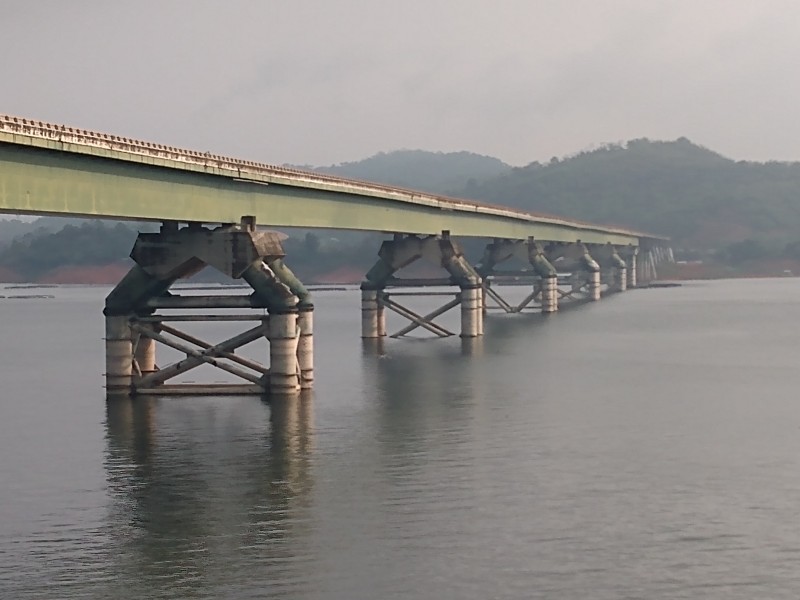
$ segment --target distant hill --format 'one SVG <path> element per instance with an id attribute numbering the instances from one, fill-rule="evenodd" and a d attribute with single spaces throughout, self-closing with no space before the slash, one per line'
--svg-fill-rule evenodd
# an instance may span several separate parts
<path id="1" fill-rule="evenodd" d="M 480 183 L 463 187 L 460 193 L 478 200 L 594 222 L 623 225 L 672 237 L 676 244 L 696 248 L 717 248 L 750 239 L 777 246 L 800 240 L 800 163 L 757 163 L 731 160 L 682 138 L 671 142 L 636 140 L 624 144 L 608 146 L 545 164 L 534 163 Z"/>
<path id="2" fill-rule="evenodd" d="M 496 158 L 465 152 L 442 153 L 417 150 L 400 150 L 387 153 L 380 153 L 361 161 L 344 163 L 327 167 L 320 167 L 315 170 L 334 175 L 404 187 L 439 194 L 451 194 L 467 185 L 475 185 L 484 180 L 502 175 L 511 171 L 512 167 Z"/>

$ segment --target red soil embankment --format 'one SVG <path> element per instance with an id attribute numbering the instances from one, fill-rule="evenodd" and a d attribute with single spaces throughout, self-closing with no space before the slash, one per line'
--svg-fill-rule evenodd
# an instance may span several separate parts
<path id="1" fill-rule="evenodd" d="M 364 273 L 358 269 L 350 267 L 341 267 L 330 272 L 312 277 L 313 283 L 322 284 L 337 284 L 341 285 L 350 284 L 359 284 L 364 278 Z"/>
<path id="2" fill-rule="evenodd" d="M 775 277 L 800 276 L 800 261 L 791 259 L 766 259 L 768 260 L 753 261 L 734 267 L 717 263 L 700 263 L 666 264 L 657 267 L 659 279 L 674 280 L 690 280 L 740 278 Z"/>
<path id="3" fill-rule="evenodd" d="M 0 267 L 0 283 L 21 283 L 24 279 L 19 274 L 12 270 L 4 267 Z"/>
<path id="4" fill-rule="evenodd" d="M 64 266 L 57 268 L 38 278 L 37 283 L 50 284 L 115 284 L 119 282 L 130 269 L 130 265 L 125 263 L 113 263 L 115 264 L 92 266 Z"/>

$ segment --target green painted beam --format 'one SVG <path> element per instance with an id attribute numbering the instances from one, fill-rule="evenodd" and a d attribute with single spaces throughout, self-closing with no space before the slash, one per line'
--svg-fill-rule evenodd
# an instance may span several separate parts
<path id="1" fill-rule="evenodd" d="M 640 239 L 656 237 L 627 230 L 534 215 L 508 209 L 382 186 L 196 153 L 150 145 L 143 151 L 133 141 L 108 143 L 108 148 L 93 140 L 86 144 L 79 136 L 76 142 L 6 131 L 0 121 L 0 213 L 73 216 L 116 219 L 218 223 L 238 223 L 242 217 L 253 216 L 258 224 L 279 227 L 328 228 L 424 234 L 437 234 L 447 229 L 454 236 L 492 237 L 552 241 L 626 245 L 638 245 Z"/>

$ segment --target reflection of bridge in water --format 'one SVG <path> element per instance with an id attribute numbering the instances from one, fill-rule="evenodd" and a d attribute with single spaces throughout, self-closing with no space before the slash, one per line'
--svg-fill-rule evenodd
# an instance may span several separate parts
<path id="1" fill-rule="evenodd" d="M 114 547 L 115 569 L 123 596 L 149 597 L 163 593 L 166 588 L 186 598 L 216 588 L 223 597 L 234 595 L 238 586 L 253 590 L 252 573 L 263 573 L 263 597 L 281 597 L 281 582 L 300 581 L 306 575 L 302 558 L 309 553 L 297 546 L 307 525 L 312 482 L 311 475 L 313 403 L 298 395 L 273 399 L 270 406 L 248 400 L 206 404 L 201 400 L 165 403 L 155 398 L 117 399 L 107 404 L 107 454 L 105 463 L 111 499 L 109 526 Z M 236 579 L 241 572 L 248 572 L 249 580 Z M 235 564 L 218 558 L 236 556 Z"/>
<path id="2" fill-rule="evenodd" d="M 109 394 L 296 393 L 313 385 L 313 305 L 310 294 L 288 267 L 278 233 L 255 230 L 257 225 L 330 228 L 392 232 L 362 284 L 362 338 L 371 339 L 387 336 L 385 312 L 391 310 L 411 322 L 397 336 L 421 329 L 439 338 L 455 334 L 435 320 L 452 309 L 460 309 L 460 337 L 473 338 L 483 336 L 484 314 L 490 304 L 510 314 L 532 309 L 555 314 L 561 305 L 574 300 L 599 300 L 604 292 L 621 292 L 655 276 L 655 264 L 670 257 L 663 238 L 630 230 L 536 214 L 398 188 L 262 164 L 0 115 L 0 213 L 55 215 L 161 222 L 160 232 L 140 234 L 131 255 L 136 264 L 106 299 L 106 382 Z M 208 265 L 235 279 L 242 279 L 253 289 L 250 295 L 181 295 L 170 292 L 171 285 Z M 246 331 L 215 344 L 179 329 L 185 321 L 249 321 Z M 202 365 L 211 365 L 237 377 L 243 383 L 233 386 L 170 384 L 178 377 Z M 450 286 L 450 298 L 434 312 L 420 314 L 406 305 L 403 295 L 429 293 L 428 286 Z M 442 278 L 421 280 L 397 277 L 402 268 L 422 259 L 444 269 Z M 469 264 L 455 238 L 474 237 L 489 239 L 479 265 Z M 236 350 L 264 337 L 269 341 L 269 366 L 240 357 Z M 530 285 L 530 291 L 520 302 L 509 303 L 498 284 L 510 279 Z M 173 348 L 186 357 L 168 366 L 156 362 L 156 343 Z M 515 270 L 502 270 L 503 263 L 520 262 Z M 558 273 L 571 272 L 569 281 L 559 281 Z"/>

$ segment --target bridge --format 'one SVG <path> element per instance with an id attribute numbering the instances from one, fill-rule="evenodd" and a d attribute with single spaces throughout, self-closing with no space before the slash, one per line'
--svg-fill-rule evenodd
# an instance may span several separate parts
<path id="1" fill-rule="evenodd" d="M 434 320 L 451 308 L 461 308 L 461 337 L 474 338 L 483 335 L 483 318 L 491 303 L 508 314 L 534 309 L 553 314 L 563 302 L 600 299 L 603 293 L 623 291 L 655 276 L 656 263 L 671 257 L 664 238 L 627 229 L 565 219 L 400 188 L 188 150 L 0 114 L 0 214 L 47 215 L 159 222 L 159 233 L 140 233 L 131 255 L 136 264 L 106 299 L 106 381 L 108 390 L 129 393 L 215 393 L 214 386 L 167 385 L 167 381 L 201 364 L 210 364 L 237 376 L 247 384 L 225 388 L 224 393 L 292 393 L 313 383 L 313 305 L 309 292 L 290 270 L 277 232 L 259 230 L 257 226 L 341 229 L 384 232 L 393 236 L 380 247 L 377 261 L 362 283 L 362 337 L 367 340 L 387 337 L 385 310 L 390 309 L 411 321 L 394 338 L 420 328 L 440 338 L 453 334 Z M 169 292 L 170 285 L 209 265 L 254 289 L 249 296 L 182 296 Z M 220 344 L 210 344 L 169 325 L 168 321 L 229 320 L 258 320 L 257 326 Z M 452 299 L 431 314 L 420 315 L 400 303 L 398 295 L 425 294 L 431 286 L 455 288 Z M 442 279 L 400 279 L 396 271 L 421 258 L 446 270 Z M 269 367 L 241 358 L 234 350 L 264 336 L 269 340 Z M 489 239 L 480 264 L 469 264 L 454 237 L 473 237 Z M 519 304 L 512 304 L 501 295 L 497 285 L 509 279 L 530 283 L 532 292 Z M 162 343 L 186 354 L 186 360 L 160 368 L 155 361 L 155 343 Z M 513 258 L 524 263 L 522 269 L 502 271 L 498 265 Z M 229 315 L 220 311 L 235 309 L 259 309 L 263 315 Z M 388 291 L 412 286 L 414 292 Z"/>

